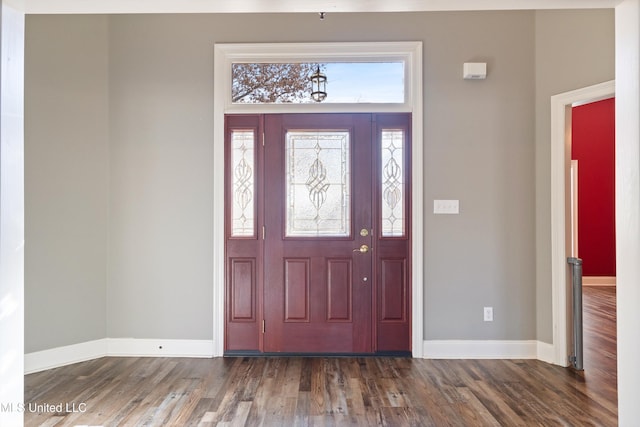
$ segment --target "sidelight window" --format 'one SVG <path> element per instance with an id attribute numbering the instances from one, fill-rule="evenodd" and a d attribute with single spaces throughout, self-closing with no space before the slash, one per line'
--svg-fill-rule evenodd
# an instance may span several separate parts
<path id="1" fill-rule="evenodd" d="M 405 179 L 405 132 L 401 130 L 384 129 L 381 133 L 381 199 L 382 237 L 400 237 L 405 235 L 406 222 L 405 201 L 406 196 Z"/>
<path id="2" fill-rule="evenodd" d="M 232 211 L 232 218 L 231 235 L 234 237 L 246 237 L 255 236 L 256 227 L 255 214 L 256 209 L 255 192 L 255 134 L 253 130 L 233 130 L 231 133 L 231 160 L 232 166 L 231 175 Z"/>

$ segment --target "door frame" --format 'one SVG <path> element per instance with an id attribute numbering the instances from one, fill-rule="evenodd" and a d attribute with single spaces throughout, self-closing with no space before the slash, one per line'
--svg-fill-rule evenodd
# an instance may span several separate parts
<path id="1" fill-rule="evenodd" d="M 568 187 L 570 170 L 569 166 L 571 142 L 571 107 L 577 106 L 609 98 L 615 96 L 615 80 L 606 82 L 559 94 L 551 97 L 551 269 L 552 291 L 553 339 L 553 363 L 562 366 L 569 366 L 569 356 L 571 352 L 572 344 L 569 338 L 571 334 L 571 325 L 569 321 L 569 315 L 571 308 L 570 294 L 572 285 L 567 262 L 567 255 L 570 251 L 571 233 L 571 218 L 567 208 L 570 204 Z"/>
<path id="2" fill-rule="evenodd" d="M 578 258 L 579 254 L 578 248 L 579 246 L 578 223 L 578 199 L 579 183 L 578 179 L 579 173 L 579 165 L 578 160 L 572 160 L 570 162 L 570 187 L 569 187 L 571 202 L 571 217 L 570 221 L 571 233 L 571 248 L 568 256 Z"/>
<path id="3" fill-rule="evenodd" d="M 423 115 L 422 62 L 422 42 L 377 42 L 373 43 L 311 43 L 257 44 L 214 44 L 214 72 L 213 87 L 214 91 L 213 144 L 213 282 L 213 356 L 218 357 L 224 354 L 225 255 L 224 162 L 224 114 L 249 114 L 329 112 L 335 113 L 356 112 L 376 113 L 389 112 L 409 112 L 412 116 L 412 150 L 411 165 L 412 169 L 411 206 L 413 219 L 411 233 L 412 320 L 411 343 L 413 357 L 423 357 L 424 301 L 424 279 L 423 262 L 415 261 L 424 259 Z M 321 103 L 288 105 L 284 104 L 261 105 L 251 104 L 234 104 L 230 103 L 231 85 L 231 62 L 281 62 L 324 61 L 375 62 L 384 60 L 401 60 L 405 62 L 405 102 L 396 104 L 325 104 Z"/>

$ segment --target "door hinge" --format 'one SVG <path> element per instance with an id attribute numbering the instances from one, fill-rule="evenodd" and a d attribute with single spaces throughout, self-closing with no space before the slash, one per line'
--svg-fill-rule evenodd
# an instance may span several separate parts
<path id="1" fill-rule="evenodd" d="M 265 321 L 263 318 L 262 323 L 262 332 L 264 335 L 265 331 Z"/>

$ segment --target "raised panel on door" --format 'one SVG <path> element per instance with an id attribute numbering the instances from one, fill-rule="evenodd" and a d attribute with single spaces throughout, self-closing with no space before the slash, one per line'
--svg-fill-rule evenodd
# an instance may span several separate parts
<path id="1" fill-rule="evenodd" d="M 229 270 L 230 272 L 229 288 L 230 300 L 230 308 L 229 317 L 232 322 L 256 322 L 256 298 L 257 294 L 256 289 L 257 285 L 256 280 L 256 258 L 231 258 Z"/>
<path id="2" fill-rule="evenodd" d="M 309 297 L 310 285 L 309 281 L 310 259 L 301 259 L 295 258 L 293 259 L 284 259 L 284 294 L 283 292 L 284 318 L 284 322 L 310 322 L 309 310 L 310 304 Z"/>
<path id="3" fill-rule="evenodd" d="M 345 259 L 327 259 L 327 280 L 326 284 L 327 302 L 327 320 L 330 322 L 349 322 L 353 321 L 352 311 L 353 309 L 353 277 L 352 258 Z"/>
<path id="4" fill-rule="evenodd" d="M 380 269 L 379 292 L 380 297 L 379 312 L 379 318 L 381 323 L 392 322 L 404 322 L 407 318 L 407 298 L 406 263 L 406 259 L 392 259 L 384 258 L 380 260 Z"/>

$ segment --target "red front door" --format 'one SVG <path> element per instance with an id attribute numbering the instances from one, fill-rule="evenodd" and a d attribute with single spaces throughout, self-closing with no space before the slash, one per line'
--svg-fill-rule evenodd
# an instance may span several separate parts
<path id="1" fill-rule="evenodd" d="M 371 115 L 273 115 L 265 118 L 265 176 L 267 200 L 265 206 L 266 229 L 265 248 L 265 352 L 364 353 L 372 352 L 372 336 L 371 319 L 372 307 L 371 252 L 353 251 L 363 245 L 371 246 L 370 231 L 372 227 Z M 366 230 L 367 236 L 360 236 L 359 230 Z"/>
<path id="2" fill-rule="evenodd" d="M 227 353 L 254 351 L 269 353 L 365 353 L 410 351 L 410 253 L 409 182 L 410 116 L 403 114 L 289 114 L 291 115 L 227 116 L 227 136 L 235 145 L 228 143 L 227 198 L 228 213 L 226 319 L 225 348 Z M 251 128 L 258 139 L 263 134 L 264 142 L 249 150 L 237 139 Z M 255 175 L 248 196 L 246 178 L 250 170 Z M 253 167 L 238 159 L 248 154 L 255 163 Z M 247 208 L 249 198 L 255 206 Z"/>

